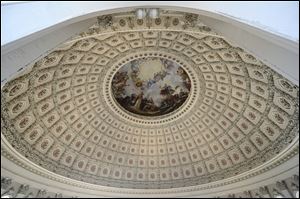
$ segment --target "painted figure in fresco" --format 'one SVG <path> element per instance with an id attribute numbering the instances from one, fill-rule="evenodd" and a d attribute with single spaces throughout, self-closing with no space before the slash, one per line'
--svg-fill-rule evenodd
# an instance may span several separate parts
<path id="1" fill-rule="evenodd" d="M 156 83 L 156 81 L 152 79 L 148 80 L 146 87 L 149 88 L 154 84 Z"/>
<path id="2" fill-rule="evenodd" d="M 126 83 L 128 79 L 127 73 L 125 72 L 117 72 L 115 75 L 113 80 L 112 83 L 114 85 L 113 88 L 113 92 L 116 93 L 117 96 L 123 94 L 124 90 L 124 88 L 126 85 Z"/>
<path id="3" fill-rule="evenodd" d="M 191 87 L 191 83 L 189 78 L 185 71 L 177 64 L 169 60 L 160 58 L 148 58 L 142 59 L 134 60 L 122 67 L 114 76 L 112 83 L 112 90 L 115 98 L 120 105 L 128 111 L 137 114 L 148 116 L 160 116 L 172 112 L 183 104 L 187 98 Z M 140 68 L 142 64 L 144 68 L 141 70 Z M 146 70 L 148 73 L 144 74 Z"/>

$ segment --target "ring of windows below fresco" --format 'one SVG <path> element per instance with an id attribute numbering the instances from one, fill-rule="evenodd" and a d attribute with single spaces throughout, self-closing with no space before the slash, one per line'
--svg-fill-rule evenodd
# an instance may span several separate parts
<path id="1" fill-rule="evenodd" d="M 191 87 L 191 82 L 189 77 L 182 67 L 178 64 L 168 59 L 153 57 L 149 57 L 147 58 L 143 58 L 132 60 L 121 67 L 114 76 L 112 82 L 112 92 L 115 99 L 122 108 L 132 113 L 145 116 L 159 116 L 167 114 L 179 108 L 185 102 L 189 95 Z"/>

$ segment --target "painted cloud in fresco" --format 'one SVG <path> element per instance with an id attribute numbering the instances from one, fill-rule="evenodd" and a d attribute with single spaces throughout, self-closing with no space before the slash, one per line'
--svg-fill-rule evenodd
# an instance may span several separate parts
<path id="1" fill-rule="evenodd" d="M 125 109 L 133 113 L 148 116 L 160 116 L 172 112 L 183 104 L 189 95 L 191 84 L 189 77 L 183 69 L 176 63 L 166 59 L 158 58 L 145 58 L 134 60 L 121 67 L 112 80 L 112 88 L 113 94 L 117 102 Z"/>

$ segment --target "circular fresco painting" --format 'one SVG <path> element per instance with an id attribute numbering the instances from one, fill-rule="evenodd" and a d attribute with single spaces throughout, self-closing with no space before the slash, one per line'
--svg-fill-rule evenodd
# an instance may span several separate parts
<path id="1" fill-rule="evenodd" d="M 179 108 L 185 101 L 188 97 L 191 86 L 191 82 L 187 74 L 180 65 L 174 62 L 163 58 L 140 58 L 142 59 L 137 59 L 130 62 L 121 67 L 114 76 L 112 82 L 112 90 L 114 97 L 121 107 L 132 113 L 147 116 L 159 116 L 167 114 Z"/>

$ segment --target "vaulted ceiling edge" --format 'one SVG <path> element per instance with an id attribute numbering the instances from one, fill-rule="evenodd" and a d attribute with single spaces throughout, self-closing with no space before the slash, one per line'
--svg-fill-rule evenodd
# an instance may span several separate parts
<path id="1" fill-rule="evenodd" d="M 246 173 L 275 158 L 293 142 L 298 139 L 299 125 L 299 88 L 250 54 L 235 46 L 203 24 L 197 15 L 173 12 L 163 12 L 160 18 L 140 20 L 130 13 L 105 16 L 100 17 L 97 24 L 59 47 L 15 78 L 7 82 L 1 90 L 1 133 L 15 150 L 34 163 L 50 171 L 68 178 L 102 186 L 135 189 L 162 189 L 186 187 L 206 184 L 228 179 Z M 4 147 L 2 155 L 11 157 Z M 295 149 L 291 154 L 295 155 L 299 151 Z"/>

